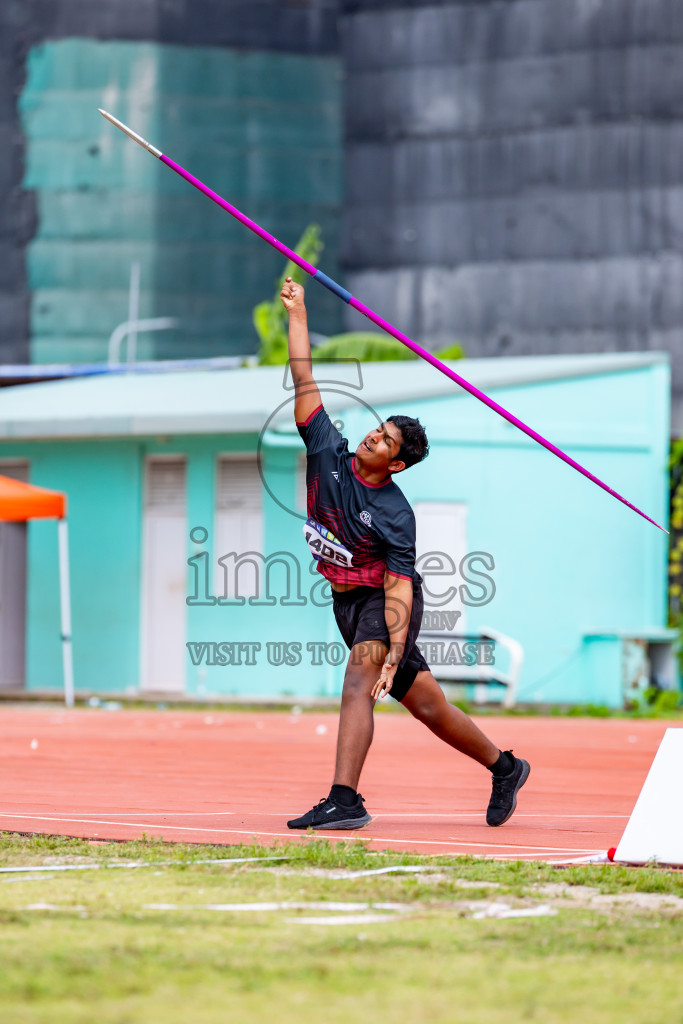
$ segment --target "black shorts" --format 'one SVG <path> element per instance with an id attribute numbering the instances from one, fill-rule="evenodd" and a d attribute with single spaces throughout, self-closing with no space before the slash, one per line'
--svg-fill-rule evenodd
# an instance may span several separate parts
<path id="1" fill-rule="evenodd" d="M 336 621 L 346 645 L 350 649 L 356 644 L 380 641 L 388 648 L 391 643 L 385 617 L 385 593 L 383 588 L 360 586 L 348 591 L 333 591 L 333 608 Z M 400 702 L 405 697 L 418 672 L 430 669 L 419 650 L 415 645 L 421 626 L 424 604 L 421 581 L 414 581 L 412 610 L 403 655 L 395 675 L 390 695 Z"/>

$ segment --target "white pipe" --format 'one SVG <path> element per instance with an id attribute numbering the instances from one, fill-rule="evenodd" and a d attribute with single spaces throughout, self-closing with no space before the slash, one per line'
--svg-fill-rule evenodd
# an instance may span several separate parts
<path id="1" fill-rule="evenodd" d="M 132 326 L 128 333 L 127 357 L 125 362 L 134 362 L 136 358 L 137 338 L 138 331 L 137 326 L 139 318 L 140 283 L 141 270 L 139 261 L 133 261 L 131 265 L 129 292 L 129 304 L 128 321 Z"/>
<path id="2" fill-rule="evenodd" d="M 74 689 L 73 666 L 71 638 L 71 612 L 70 593 L 68 527 L 66 519 L 59 519 L 58 525 L 59 568 L 60 584 L 60 599 L 63 669 L 65 703 L 67 707 L 74 707 Z"/>
<path id="3" fill-rule="evenodd" d="M 481 626 L 481 632 L 482 636 L 488 637 L 505 648 L 509 651 L 510 660 L 507 674 L 508 680 L 503 703 L 504 708 L 511 708 L 515 706 L 518 683 L 524 659 L 524 649 L 520 642 L 509 636 L 487 626 Z"/>
<path id="4" fill-rule="evenodd" d="M 134 322 L 126 321 L 118 325 L 111 334 L 108 347 L 108 365 L 116 365 L 120 363 L 120 349 L 123 341 L 128 334 L 132 332 L 155 331 L 172 328 L 177 324 L 176 318 L 164 317 L 159 318 L 141 319 Z"/>

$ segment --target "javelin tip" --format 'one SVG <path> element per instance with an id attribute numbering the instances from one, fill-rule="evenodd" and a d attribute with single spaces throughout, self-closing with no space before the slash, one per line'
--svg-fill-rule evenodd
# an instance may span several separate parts
<path id="1" fill-rule="evenodd" d="M 141 136 L 135 132 L 114 116 L 102 108 L 98 108 L 100 114 L 145 149 L 159 159 L 162 154 L 160 150 L 151 144 Z"/>

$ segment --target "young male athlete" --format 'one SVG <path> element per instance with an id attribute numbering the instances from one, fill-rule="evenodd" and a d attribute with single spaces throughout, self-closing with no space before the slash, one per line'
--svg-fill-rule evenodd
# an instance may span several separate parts
<path id="1" fill-rule="evenodd" d="M 461 710 L 449 704 L 416 645 L 423 612 L 422 580 L 415 569 L 415 519 L 411 508 L 392 476 L 424 459 L 429 451 L 426 433 L 417 419 L 395 415 L 369 432 L 353 454 L 325 411 L 313 375 L 303 288 L 287 277 L 280 296 L 289 316 L 289 359 L 295 390 L 295 419 L 307 451 L 307 522 L 303 532 L 322 573 L 331 584 L 335 619 L 351 653 L 346 668 L 341 704 L 334 781 L 328 796 L 302 816 L 287 822 L 290 829 L 358 829 L 372 821 L 356 788 L 373 737 L 374 703 L 384 693 L 389 693 L 442 740 L 492 771 L 493 787 L 486 818 L 490 826 L 502 825 L 515 811 L 517 794 L 529 775 L 529 764 L 508 751 L 502 753 Z"/>

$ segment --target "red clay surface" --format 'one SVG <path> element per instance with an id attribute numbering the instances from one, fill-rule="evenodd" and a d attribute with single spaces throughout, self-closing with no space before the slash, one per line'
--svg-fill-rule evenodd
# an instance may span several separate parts
<path id="1" fill-rule="evenodd" d="M 0 830 L 108 839 L 131 839 L 146 836 L 193 843 L 236 844 L 258 838 L 266 844 L 285 839 L 307 842 L 307 835 L 287 830 L 286 819 L 303 813 L 327 793 L 334 761 L 337 715 L 332 713 L 206 712 L 9 707 L 0 709 Z M 556 861 L 605 852 L 618 844 L 668 722 L 604 719 L 484 717 L 477 722 L 500 748 L 512 748 L 531 762 L 531 777 L 519 796 L 517 812 L 504 827 L 487 828 L 484 817 L 490 791 L 490 773 L 443 744 L 406 713 L 377 713 L 375 736 L 360 788 L 374 821 L 361 832 L 318 832 L 329 839 L 364 838 L 374 849 Z"/>

